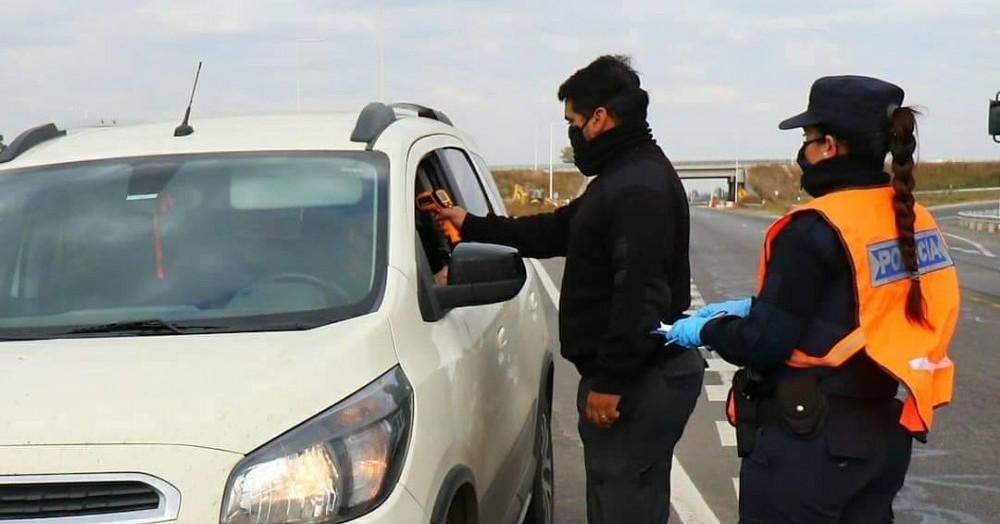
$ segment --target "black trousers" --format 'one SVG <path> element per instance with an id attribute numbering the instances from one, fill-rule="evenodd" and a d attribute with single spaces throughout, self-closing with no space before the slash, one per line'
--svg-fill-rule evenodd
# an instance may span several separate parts
<path id="1" fill-rule="evenodd" d="M 672 362 L 661 367 L 651 367 L 624 392 L 619 407 L 620 419 L 609 429 L 602 429 L 592 425 L 585 417 L 586 398 L 590 388 L 587 378 L 580 381 L 578 393 L 579 431 L 584 446 L 589 524 L 663 524 L 668 521 L 670 510 L 670 474 L 673 452 L 700 394 L 704 373 L 704 363 L 697 351 L 691 350 L 689 356 L 678 357 L 686 362 Z"/>
<path id="2" fill-rule="evenodd" d="M 910 461 L 912 438 L 898 422 L 901 404 L 895 400 L 887 400 L 880 403 L 846 407 L 831 403 L 829 419 L 821 434 L 809 440 L 797 439 L 776 423 L 758 428 L 755 446 L 751 454 L 743 459 L 740 475 L 740 524 L 885 524 L 893 522 L 891 503 L 903 485 Z"/>

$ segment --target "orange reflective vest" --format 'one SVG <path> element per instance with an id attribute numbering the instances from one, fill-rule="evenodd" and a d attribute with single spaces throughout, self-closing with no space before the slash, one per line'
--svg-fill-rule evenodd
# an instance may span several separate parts
<path id="1" fill-rule="evenodd" d="M 942 233 L 928 211 L 920 205 L 915 205 L 915 235 L 922 294 L 925 299 L 928 327 L 909 322 L 905 315 L 906 296 L 910 285 L 910 276 L 903 264 L 897 238 L 892 188 L 883 187 L 834 192 L 809 202 L 776 221 L 767 232 L 758 275 L 758 289 L 762 288 L 773 240 L 797 213 L 809 210 L 819 212 L 839 235 L 849 255 L 855 279 L 859 327 L 834 345 L 821 357 L 810 356 L 796 348 L 785 364 L 793 368 L 837 367 L 862 350 L 883 369 L 904 385 L 908 391 L 899 423 L 914 433 L 928 432 L 933 424 L 933 409 L 951 401 L 955 367 L 946 352 L 955 329 L 960 303 L 957 274 Z"/>

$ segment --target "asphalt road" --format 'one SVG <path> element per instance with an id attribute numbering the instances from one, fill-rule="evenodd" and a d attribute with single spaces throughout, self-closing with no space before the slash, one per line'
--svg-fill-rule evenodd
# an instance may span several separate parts
<path id="1" fill-rule="evenodd" d="M 960 275 L 963 300 L 961 318 L 950 353 L 957 367 L 954 403 L 938 411 L 935 428 L 927 445 L 916 444 L 907 481 L 895 504 L 898 524 L 1000 524 L 1000 408 L 993 395 L 1000 372 L 1000 303 L 1000 234 L 979 233 L 958 227 L 957 211 L 987 207 L 971 205 L 934 210 L 947 236 Z M 736 482 L 739 466 L 731 430 L 724 421 L 722 399 L 734 368 L 706 353 L 710 365 L 705 390 L 675 454 L 686 474 L 681 479 L 674 473 L 675 511 L 670 521 L 691 524 L 733 523 L 737 520 Z M 754 291 L 757 259 L 765 230 L 772 218 L 699 208 L 692 209 L 692 276 L 697 306 L 700 295 L 707 302 L 748 295 Z M 556 470 L 556 521 L 560 523 L 586 523 L 582 446 L 576 432 L 575 394 L 578 375 L 570 364 L 557 356 L 553 424 Z M 557 293 L 563 267 L 562 258 L 540 262 L 551 277 Z M 555 329 L 555 306 L 551 303 L 550 328 Z"/>

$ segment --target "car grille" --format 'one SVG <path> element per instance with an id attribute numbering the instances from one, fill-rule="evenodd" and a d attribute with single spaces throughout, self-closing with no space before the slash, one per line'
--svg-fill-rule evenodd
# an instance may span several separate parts
<path id="1" fill-rule="evenodd" d="M 74 517 L 131 512 L 157 509 L 160 503 L 160 496 L 156 489 L 145 483 L 136 481 L 110 481 L 106 482 L 91 482 L 0 484 L 0 522 L 7 520 L 26 520 Z"/>

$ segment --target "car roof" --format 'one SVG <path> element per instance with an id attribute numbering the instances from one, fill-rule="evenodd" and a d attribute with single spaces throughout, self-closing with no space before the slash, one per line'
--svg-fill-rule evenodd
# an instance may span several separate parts
<path id="1" fill-rule="evenodd" d="M 0 169 L 9 169 L 104 159 L 164 155 L 227 152 L 278 151 L 364 151 L 368 144 L 349 140 L 358 120 L 360 112 L 330 113 L 255 115 L 206 118 L 192 118 L 190 122 L 195 131 L 190 136 L 174 137 L 174 130 L 178 122 L 166 122 L 74 129 L 61 136 L 45 140 L 25 151 L 9 162 L 0 164 Z M 453 134 L 472 144 L 470 137 L 450 126 L 430 118 L 400 118 L 391 125 L 406 128 L 405 136 L 421 136 L 444 133 Z"/>

